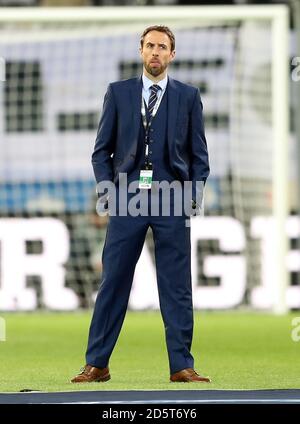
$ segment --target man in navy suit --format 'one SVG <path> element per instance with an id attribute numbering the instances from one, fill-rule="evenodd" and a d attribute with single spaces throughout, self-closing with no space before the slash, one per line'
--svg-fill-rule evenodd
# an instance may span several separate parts
<path id="1" fill-rule="evenodd" d="M 208 152 L 204 131 L 201 100 L 198 89 L 170 78 L 167 74 L 168 65 L 175 58 L 175 38 L 170 29 L 164 26 L 152 26 L 145 29 L 141 39 L 140 52 L 143 63 L 143 73 L 142 77 L 111 83 L 106 93 L 92 160 L 93 167 L 98 187 L 98 207 L 103 210 L 114 211 L 110 216 L 102 259 L 103 267 L 102 278 L 90 328 L 85 367 L 71 381 L 75 383 L 83 382 L 106 381 L 110 379 L 109 360 L 121 329 L 127 308 L 135 267 L 140 255 L 148 228 L 152 229 L 155 247 L 155 255 L 160 306 L 165 328 L 170 371 L 170 382 L 210 382 L 209 377 L 203 377 L 194 370 L 194 361 L 191 351 L 193 328 L 193 313 L 191 275 L 190 216 L 198 213 L 202 203 L 203 187 L 209 174 Z M 132 184 L 136 184 L 140 205 L 146 200 L 150 203 L 143 204 L 143 213 L 137 214 L 132 212 L 133 193 L 129 188 Z M 186 201 L 176 196 L 189 181 L 189 201 L 190 209 L 186 209 Z M 159 185 L 163 182 L 171 185 L 176 181 L 179 185 L 169 194 Z M 167 197 L 171 209 L 166 216 L 160 208 Z M 116 197 L 103 187 L 109 182 L 116 190 Z M 121 186 L 127 190 L 125 202 L 120 200 Z M 184 210 L 181 214 L 177 214 L 178 201 Z M 159 208 L 153 213 L 155 204 Z"/>

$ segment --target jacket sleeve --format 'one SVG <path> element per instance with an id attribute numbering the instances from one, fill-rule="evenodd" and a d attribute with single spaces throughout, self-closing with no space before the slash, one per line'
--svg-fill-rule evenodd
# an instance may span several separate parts
<path id="1" fill-rule="evenodd" d="M 112 88 L 110 84 L 105 95 L 104 99 L 102 112 L 98 128 L 94 149 L 92 156 L 92 164 L 96 181 L 97 183 L 105 181 L 113 181 L 113 169 L 112 154 L 115 149 L 115 145 L 117 130 L 117 111 Z"/>
<path id="2" fill-rule="evenodd" d="M 190 135 L 191 161 L 190 176 L 192 183 L 192 198 L 198 205 L 202 205 L 203 189 L 210 170 L 209 167 L 209 162 L 207 145 L 204 128 L 203 113 L 203 107 L 200 96 L 199 90 L 197 88 L 195 95 L 192 108 L 190 123 Z"/>

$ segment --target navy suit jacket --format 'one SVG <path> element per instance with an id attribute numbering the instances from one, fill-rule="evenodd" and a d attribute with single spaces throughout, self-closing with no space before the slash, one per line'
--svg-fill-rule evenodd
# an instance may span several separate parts
<path id="1" fill-rule="evenodd" d="M 109 84 L 104 100 L 102 113 L 98 128 L 94 151 L 92 155 L 92 163 L 97 183 L 106 180 L 117 182 L 119 173 L 129 173 L 134 169 L 141 121 L 142 78 L 138 77 Z M 209 166 L 207 146 L 204 130 L 202 111 L 203 107 L 198 89 L 168 77 L 168 126 L 167 137 L 170 165 L 178 180 L 185 181 L 192 181 L 192 196 L 195 201 L 201 201 L 198 196 L 203 193 L 196 193 L 196 180 L 205 182 L 209 174 Z"/>

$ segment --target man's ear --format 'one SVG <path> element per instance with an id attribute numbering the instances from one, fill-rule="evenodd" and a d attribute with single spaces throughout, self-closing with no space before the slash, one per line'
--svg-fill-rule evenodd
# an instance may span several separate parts
<path id="1" fill-rule="evenodd" d="M 171 53 L 171 62 L 175 57 L 175 55 L 176 53 L 174 49 Z"/>

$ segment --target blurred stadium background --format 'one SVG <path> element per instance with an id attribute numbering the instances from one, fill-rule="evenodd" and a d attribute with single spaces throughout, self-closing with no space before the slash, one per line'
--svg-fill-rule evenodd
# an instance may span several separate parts
<path id="1" fill-rule="evenodd" d="M 145 26 L 156 23 L 167 24 L 174 30 L 176 38 L 176 59 L 170 69 L 170 75 L 200 88 L 204 106 L 206 130 L 211 162 L 211 174 L 206 185 L 205 216 L 193 219 L 193 271 L 195 308 L 207 310 L 247 308 L 279 312 L 300 309 L 299 194 L 299 114 L 300 84 L 297 80 L 297 61 L 291 62 L 299 50 L 300 2 L 266 2 L 257 9 L 259 1 L 206 2 L 202 1 L 146 0 L 103 1 L 0 0 L 0 55 L 1 59 L 0 106 L 0 311 L 33 311 L 41 309 L 65 311 L 92 307 L 101 272 L 101 254 L 108 219 L 95 213 L 95 183 L 90 160 L 105 91 L 109 82 L 138 75 L 141 69 L 138 51 L 140 34 Z M 150 233 L 137 268 L 129 308 L 135 310 L 158 309 L 152 239 Z"/>

